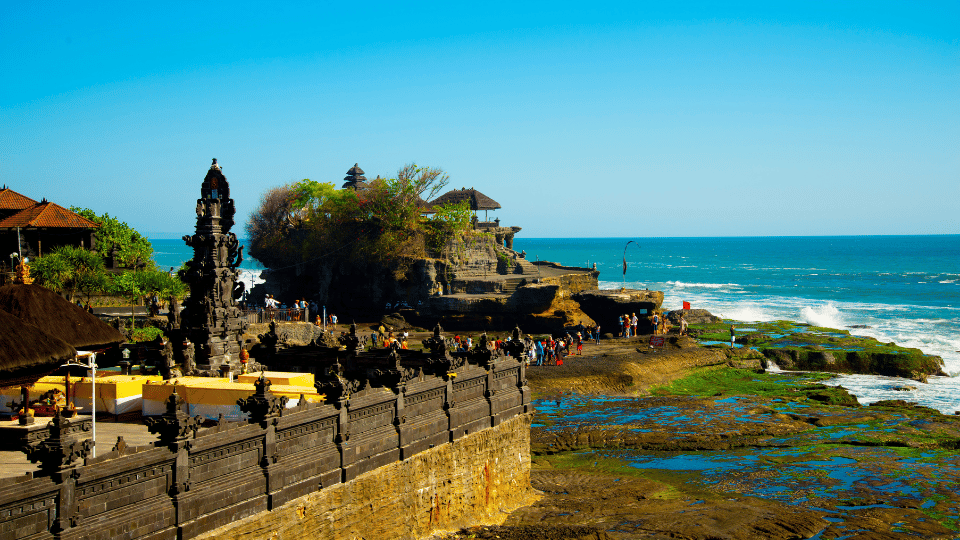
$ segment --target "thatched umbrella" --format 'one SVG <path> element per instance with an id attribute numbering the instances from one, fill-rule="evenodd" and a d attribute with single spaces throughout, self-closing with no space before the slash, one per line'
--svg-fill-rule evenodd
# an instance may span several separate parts
<path id="1" fill-rule="evenodd" d="M 0 387 L 28 385 L 33 384 L 41 377 L 50 373 L 76 356 L 76 349 L 61 339 L 57 338 L 5 311 L 0 310 Z"/>
<path id="2" fill-rule="evenodd" d="M 122 334 L 90 313 L 66 300 L 53 291 L 37 285 L 28 285 L 17 284 L 0 287 L 0 309 L 8 312 L 23 321 L 38 328 L 44 332 L 65 342 L 74 348 L 106 348 L 125 340 Z"/>
<path id="3" fill-rule="evenodd" d="M 464 188 L 458 190 L 452 190 L 440 196 L 429 203 L 432 208 L 443 204 L 458 203 L 463 201 L 467 201 L 471 210 L 475 211 L 482 210 L 486 211 L 501 208 L 500 204 L 494 200 L 473 188 L 468 189 Z"/>

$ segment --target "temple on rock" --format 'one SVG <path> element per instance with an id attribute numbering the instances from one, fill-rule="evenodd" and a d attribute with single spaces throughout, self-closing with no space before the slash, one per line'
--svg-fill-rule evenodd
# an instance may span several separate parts
<path id="1" fill-rule="evenodd" d="M 342 186 L 343 189 L 363 190 L 367 187 L 366 177 L 364 175 L 364 171 L 359 166 L 357 162 L 355 165 L 347 171 L 347 175 L 344 177 L 345 182 Z"/>
<path id="2" fill-rule="evenodd" d="M 194 257 L 186 263 L 187 269 L 185 279 L 191 290 L 185 303 L 181 327 L 183 334 L 194 344 L 197 370 L 212 371 L 228 369 L 238 361 L 245 327 L 237 301 L 243 294 L 243 284 L 238 282 L 239 268 L 243 258 L 241 246 L 235 234 L 229 231 L 234 224 L 235 206 L 230 196 L 228 182 L 215 158 L 201 186 L 201 196 L 196 205 L 197 220 L 196 234 L 182 238 L 194 251 Z"/>

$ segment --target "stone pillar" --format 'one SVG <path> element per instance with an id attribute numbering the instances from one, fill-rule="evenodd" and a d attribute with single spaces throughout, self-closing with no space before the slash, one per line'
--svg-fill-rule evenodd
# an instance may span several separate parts
<path id="1" fill-rule="evenodd" d="M 349 396 L 345 394 L 340 396 L 335 405 L 339 413 L 337 424 L 337 432 L 334 438 L 340 457 L 340 461 L 341 475 L 340 482 L 343 483 L 349 479 L 347 471 L 354 461 L 352 453 L 347 451 L 347 445 L 350 437 L 349 430 Z"/>
<path id="2" fill-rule="evenodd" d="M 275 507 L 276 498 L 283 485 L 282 479 L 277 470 L 277 464 L 280 458 L 277 446 L 277 438 L 276 429 L 287 402 L 288 397 L 275 397 L 270 390 L 271 383 L 267 380 L 261 371 L 261 376 L 255 383 L 255 392 L 250 398 L 242 398 L 237 401 L 239 408 L 250 415 L 249 422 L 254 423 L 259 423 L 264 432 L 263 447 L 260 463 L 265 478 L 268 510 Z"/>
<path id="3" fill-rule="evenodd" d="M 196 433 L 200 426 L 201 420 L 199 416 L 191 417 L 181 409 L 185 401 L 178 395 L 175 388 L 166 403 L 166 412 L 161 416 L 144 419 L 150 432 L 159 435 L 159 444 L 166 447 L 175 454 L 175 462 L 172 472 L 171 485 L 169 494 L 173 501 L 176 514 L 175 519 L 178 529 L 178 536 L 182 536 L 184 524 L 188 521 L 185 514 L 185 509 L 191 507 L 191 496 L 189 492 L 191 485 L 189 473 L 189 454 L 192 444 L 190 437 L 195 437 Z"/>
<path id="4" fill-rule="evenodd" d="M 513 233 L 509 233 L 505 235 L 505 247 L 512 250 L 513 248 L 514 235 Z"/>
<path id="5" fill-rule="evenodd" d="M 395 417 L 393 422 L 398 434 L 398 444 L 400 452 L 400 460 L 408 458 L 405 447 L 411 442 L 412 434 L 406 423 L 405 402 L 404 402 L 406 387 L 405 383 L 400 382 L 393 389 L 396 394 Z"/>
<path id="6" fill-rule="evenodd" d="M 445 392 L 445 396 L 443 408 L 447 417 L 448 423 L 449 441 L 452 442 L 458 438 L 458 429 L 459 425 L 454 421 L 456 414 L 454 410 L 455 406 L 453 382 L 455 375 L 454 373 L 446 373 L 443 377 L 446 383 Z"/>
<path id="7" fill-rule="evenodd" d="M 78 468 L 81 460 L 86 459 L 95 444 L 91 439 L 80 440 L 81 421 L 65 418 L 59 409 L 48 425 L 49 437 L 41 443 L 26 448 L 25 450 L 31 462 L 40 464 L 40 473 L 49 475 L 59 487 L 56 499 L 56 512 L 51 522 L 51 531 L 57 539 L 75 538 L 80 537 L 74 529 L 79 523 L 78 506 L 76 496 L 76 486 L 80 473 Z"/>

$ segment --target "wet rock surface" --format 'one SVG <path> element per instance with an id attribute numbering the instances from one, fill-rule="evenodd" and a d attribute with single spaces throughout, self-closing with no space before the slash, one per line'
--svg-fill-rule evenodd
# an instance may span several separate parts
<path id="1" fill-rule="evenodd" d="M 960 479 L 960 418 L 901 401 L 885 401 L 863 408 L 845 389 L 820 384 L 827 374 L 767 373 L 729 367 L 751 363 L 750 352 L 699 348 L 681 339 L 669 340 L 664 348 L 651 351 L 643 338 L 636 340 L 608 340 L 585 348 L 584 357 L 568 357 L 563 366 L 530 367 L 528 374 L 538 410 L 531 433 L 533 486 L 545 494 L 537 503 L 509 514 L 502 526 L 464 529 L 445 538 L 613 539 L 630 538 L 740 539 L 861 538 L 955 538 L 960 536 L 960 499 L 954 494 Z"/>

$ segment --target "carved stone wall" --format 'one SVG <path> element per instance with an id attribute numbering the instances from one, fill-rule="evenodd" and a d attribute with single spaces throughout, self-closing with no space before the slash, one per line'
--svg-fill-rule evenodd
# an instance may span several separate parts
<path id="1" fill-rule="evenodd" d="M 353 394 L 345 393 L 332 404 L 311 404 L 302 399 L 298 407 L 251 422 L 223 424 L 139 448 L 121 447 L 56 474 L 42 473 L 0 481 L 0 540 L 80 539 L 103 540 L 191 538 L 252 516 L 265 520 L 289 514 L 290 509 L 273 512 L 302 497 L 322 501 L 316 509 L 323 518 L 343 516 L 346 531 L 369 525 L 367 506 L 377 519 L 399 519 L 397 538 L 411 537 L 409 533 L 477 520 L 500 504 L 497 497 L 515 501 L 528 489 L 528 439 L 519 432 L 527 427 L 530 399 L 523 364 L 508 356 L 461 364 L 439 376 L 419 374 L 391 388 L 366 386 Z M 361 475 L 389 466 L 394 468 L 385 476 L 428 491 L 411 493 L 420 509 L 436 508 L 420 515 L 383 515 L 407 501 L 389 498 L 393 492 L 373 489 L 379 483 Z M 500 450 L 491 442 L 481 451 L 476 445 L 487 437 L 507 441 Z M 331 534 L 341 529 L 337 523 L 314 523 Z M 522 424 L 495 428 L 519 416 Z M 318 499 L 315 495 L 343 485 Z M 474 439 L 492 427 L 494 432 Z"/>
<path id="2" fill-rule="evenodd" d="M 392 463 L 348 482 L 315 492 L 287 503 L 271 511 L 258 514 L 197 537 L 203 540 L 225 540 L 259 538 L 277 538 L 293 540 L 353 540 L 357 538 L 396 539 L 422 538 L 438 531 L 455 530 L 465 526 L 501 524 L 511 510 L 534 503 L 539 495 L 530 487 L 529 414 L 506 420 L 499 426 L 466 436 L 451 444 L 441 445 L 401 462 Z"/>

